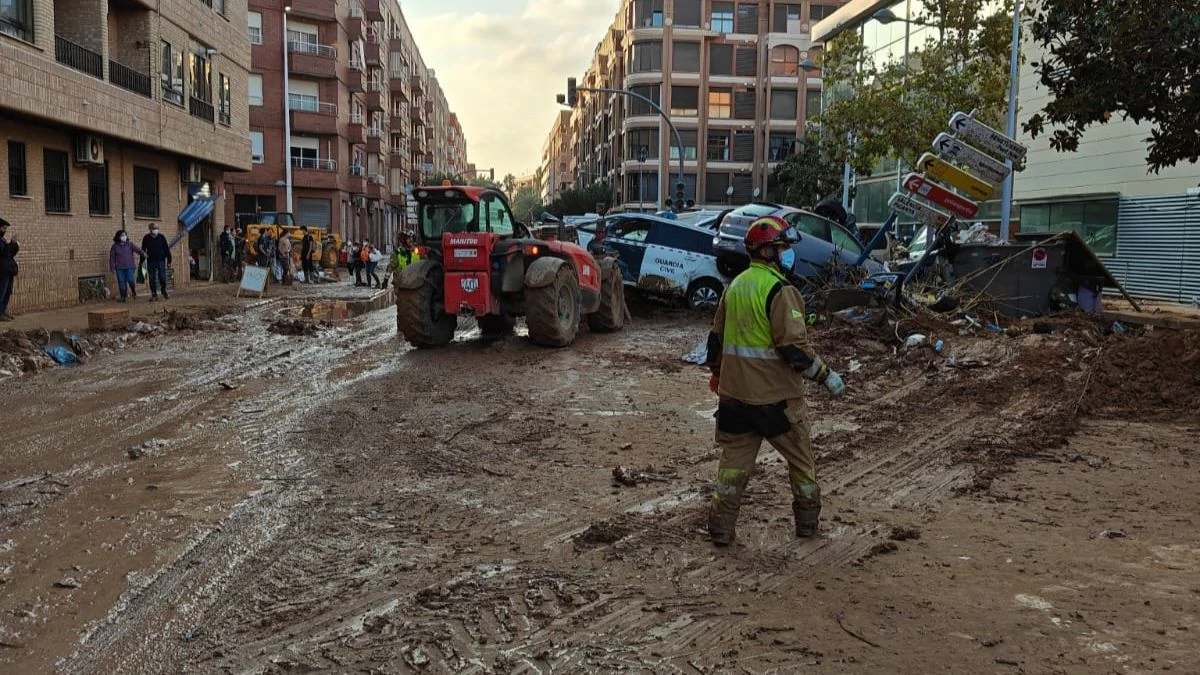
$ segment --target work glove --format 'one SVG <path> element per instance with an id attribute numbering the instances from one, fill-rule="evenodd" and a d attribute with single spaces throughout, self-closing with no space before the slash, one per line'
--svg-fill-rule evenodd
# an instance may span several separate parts
<path id="1" fill-rule="evenodd" d="M 709 388 L 712 393 L 717 394 L 719 387 L 719 375 L 714 374 L 710 376 L 709 384 Z"/>
<path id="2" fill-rule="evenodd" d="M 829 370 L 824 383 L 829 392 L 836 397 L 843 396 L 845 389 L 845 385 L 842 377 L 835 371 Z"/>

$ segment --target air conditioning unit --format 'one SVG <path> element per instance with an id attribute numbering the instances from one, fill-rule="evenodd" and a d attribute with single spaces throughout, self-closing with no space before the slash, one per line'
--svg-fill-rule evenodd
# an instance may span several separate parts
<path id="1" fill-rule="evenodd" d="M 104 147 L 103 138 L 95 135 L 82 135 L 75 138 L 75 161 L 78 164 L 93 165 L 104 165 Z"/>
<path id="2" fill-rule="evenodd" d="M 202 182 L 202 168 L 200 163 L 196 162 L 184 162 L 181 166 L 180 173 L 182 182 L 187 183 L 198 183 Z"/>

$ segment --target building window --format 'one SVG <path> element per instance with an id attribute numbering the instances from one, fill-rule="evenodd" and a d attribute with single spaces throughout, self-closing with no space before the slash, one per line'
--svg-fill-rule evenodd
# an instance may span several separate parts
<path id="1" fill-rule="evenodd" d="M 661 104 L 660 95 L 660 87 L 657 85 L 638 85 L 630 88 L 632 92 L 648 98 L 657 105 Z M 636 98 L 630 97 L 630 116 L 656 115 L 657 113 L 651 106 L 644 101 Z"/>
<path id="2" fill-rule="evenodd" d="M 189 82 L 190 92 L 189 111 L 193 116 L 210 121 L 214 119 L 212 83 L 212 70 L 211 63 L 207 56 L 208 48 L 201 46 L 195 46 L 189 56 Z"/>
<path id="3" fill-rule="evenodd" d="M 801 5 L 797 4 L 776 4 L 774 9 L 772 31 L 778 33 L 785 33 L 789 32 L 789 22 L 793 21 L 797 23 L 801 21 Z"/>
<path id="4" fill-rule="evenodd" d="M 710 161 L 729 161 L 730 157 L 730 136 L 728 131 L 710 131 L 707 136 L 706 159 Z"/>
<path id="5" fill-rule="evenodd" d="M 670 114 L 681 116 L 698 116 L 698 96 L 699 88 L 695 86 L 672 86 L 671 91 L 671 107 Z"/>
<path id="6" fill-rule="evenodd" d="M 258 12 L 251 11 L 247 13 L 247 34 L 250 44 L 259 45 L 263 44 L 262 21 L 262 15 Z"/>
<path id="7" fill-rule="evenodd" d="M 701 24 L 702 10 L 700 0 L 674 0 L 673 26 L 684 28 L 699 28 Z"/>
<path id="8" fill-rule="evenodd" d="M 732 89 L 728 88 L 710 88 L 708 95 L 708 114 L 709 118 L 713 118 L 728 119 L 732 117 Z"/>
<path id="9" fill-rule="evenodd" d="M 69 166 L 69 158 L 66 152 L 48 149 L 44 149 L 43 153 L 44 165 L 44 181 L 45 209 L 47 213 L 68 213 L 70 209 Z"/>
<path id="10" fill-rule="evenodd" d="M 709 69 L 710 75 L 719 76 L 729 76 L 733 75 L 734 50 L 732 45 L 720 44 L 713 44 L 710 46 Z"/>
<path id="11" fill-rule="evenodd" d="M 658 28 L 663 27 L 664 23 L 663 8 L 664 0 L 636 0 L 634 9 L 635 13 L 635 21 L 634 28 L 650 28 L 654 27 Z"/>
<path id="12" fill-rule="evenodd" d="M 634 171 L 627 172 L 627 179 L 626 202 L 632 202 L 656 204 L 658 199 L 658 171 Z"/>
<path id="13" fill-rule="evenodd" d="M 784 161 L 793 154 L 795 145 L 797 140 L 793 134 L 787 134 L 771 133 L 769 141 L 769 161 L 774 162 Z"/>
<path id="14" fill-rule="evenodd" d="M 220 92 L 219 120 L 222 125 L 231 126 L 231 111 L 232 107 L 231 96 L 230 80 L 228 76 L 224 74 L 219 74 Z"/>
<path id="15" fill-rule="evenodd" d="M 108 165 L 106 161 L 103 165 L 93 166 L 88 169 L 88 199 L 90 215 L 110 215 Z"/>
<path id="16" fill-rule="evenodd" d="M 733 134 L 733 161 L 744 162 L 755 161 L 755 156 L 754 145 L 755 147 L 754 134 L 752 131 L 735 131 Z"/>
<path id="17" fill-rule="evenodd" d="M 730 185 L 730 174 L 724 173 L 706 173 L 705 178 L 705 201 L 711 204 L 716 203 L 730 203 L 733 195 L 728 192 Z"/>
<path id="18" fill-rule="evenodd" d="M 17 141 L 8 141 L 8 169 L 9 191 L 10 196 L 28 196 L 28 185 L 26 167 L 26 153 L 25 144 Z"/>
<path id="19" fill-rule="evenodd" d="M 745 46 L 736 48 L 735 53 L 735 75 L 742 77 L 755 77 L 758 73 L 758 49 L 754 46 Z"/>
<path id="20" fill-rule="evenodd" d="M 0 33 L 8 35 L 29 42 L 34 41 L 32 0 L 0 0 Z"/>
<path id="21" fill-rule="evenodd" d="M 700 44 L 688 42 L 674 42 L 672 46 L 672 53 L 673 57 L 672 66 L 672 72 L 683 73 L 696 73 L 700 72 Z"/>
<path id="22" fill-rule="evenodd" d="M 161 75 L 162 85 L 162 96 L 163 100 L 182 107 L 184 100 L 183 55 L 168 42 L 162 41 Z"/>
<path id="23" fill-rule="evenodd" d="M 646 152 L 646 159 L 650 160 L 659 158 L 659 133 L 657 129 L 632 129 L 627 134 L 627 160 L 638 160 L 640 151 L 644 148 Z"/>
<path id="24" fill-rule="evenodd" d="M 253 163 L 260 164 L 264 163 L 265 159 L 264 144 L 264 134 L 260 131 L 250 131 L 249 135 L 251 143 L 251 158 Z"/>
<path id="25" fill-rule="evenodd" d="M 135 166 L 133 170 L 134 212 L 135 217 L 148 218 L 158 218 L 160 213 L 159 194 L 159 170 Z"/>
<path id="26" fill-rule="evenodd" d="M 734 33 L 734 2 L 712 2 L 711 26 L 711 30 L 720 33 Z"/>
<path id="27" fill-rule="evenodd" d="M 1055 233 L 1072 230 L 1079 234 L 1098 255 L 1111 256 L 1116 254 L 1119 202 L 1118 198 L 1021 204 L 1021 233 Z"/>
<path id="28" fill-rule="evenodd" d="M 212 0 L 212 5 L 221 16 L 226 16 L 226 0 Z"/>
<path id="29" fill-rule="evenodd" d="M 695 130 L 679 130 L 680 138 L 683 144 L 684 158 L 687 161 L 694 161 L 697 157 L 697 144 L 698 132 Z M 670 159 L 677 162 L 679 158 L 679 148 L 673 134 L 672 134 L 670 149 Z"/>
<path id="30" fill-rule="evenodd" d="M 813 120 L 821 116 L 822 90 L 806 90 L 805 115 L 806 120 Z"/>
<path id="31" fill-rule="evenodd" d="M 263 80 L 261 74 L 250 74 L 248 82 L 248 104 L 251 106 L 261 106 L 264 104 L 263 91 Z"/>
<path id="32" fill-rule="evenodd" d="M 758 33 L 759 8 L 757 3 L 752 4 L 746 3 L 741 3 L 737 8 L 735 27 L 735 33 L 754 35 Z"/>
<path id="33" fill-rule="evenodd" d="M 810 19 L 814 22 L 819 21 L 833 14 L 838 9 L 838 5 L 818 4 L 810 4 Z"/>
<path id="34" fill-rule="evenodd" d="M 797 90 L 791 89 L 776 89 L 771 92 L 771 119 L 786 120 L 795 120 L 797 117 Z"/>
<path id="35" fill-rule="evenodd" d="M 799 49 L 791 46 L 780 46 L 771 51 L 771 75 L 776 76 L 786 76 L 793 77 L 798 76 L 799 71 L 800 53 Z"/>
<path id="36" fill-rule="evenodd" d="M 653 72 L 662 71 L 662 42 L 640 42 L 633 45 L 630 73 Z"/>

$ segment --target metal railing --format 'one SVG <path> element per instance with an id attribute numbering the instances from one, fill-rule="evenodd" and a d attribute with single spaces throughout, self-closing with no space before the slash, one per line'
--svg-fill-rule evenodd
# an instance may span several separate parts
<path id="1" fill-rule="evenodd" d="M 316 158 L 292 157 L 292 164 L 294 168 L 327 171 L 336 171 L 337 165 L 336 160 Z"/>
<path id="2" fill-rule="evenodd" d="M 365 62 L 356 57 L 349 60 L 349 66 L 352 70 L 356 70 L 361 72 L 366 70 L 366 66 Z"/>
<path id="3" fill-rule="evenodd" d="M 410 76 L 407 70 L 404 69 L 392 68 L 389 72 L 391 79 L 408 79 Z"/>
<path id="4" fill-rule="evenodd" d="M 353 112 L 350 116 L 350 124 L 362 125 L 364 122 L 364 114 L 360 112 Z"/>
<path id="5" fill-rule="evenodd" d="M 288 40 L 288 52 L 306 54 L 329 58 L 337 58 L 337 50 L 334 46 L 320 44 L 301 40 Z"/>
<path id="6" fill-rule="evenodd" d="M 109 76 L 112 83 L 117 86 L 140 94 L 148 98 L 152 98 L 152 81 L 150 77 L 130 67 L 110 59 L 109 64 Z"/>
<path id="7" fill-rule="evenodd" d="M 376 127 L 368 127 L 366 131 L 366 135 L 371 138 L 383 138 L 383 132 L 382 128 Z"/>
<path id="8" fill-rule="evenodd" d="M 58 63 L 100 79 L 104 78 L 104 69 L 103 56 L 99 53 L 93 51 L 55 34 L 55 56 Z"/>
<path id="9" fill-rule="evenodd" d="M 385 175 L 381 174 L 373 174 L 369 176 L 368 182 L 375 185 L 384 185 L 387 183 L 387 179 Z"/>
<path id="10" fill-rule="evenodd" d="M 323 102 L 302 95 L 290 94 L 288 104 L 289 109 L 298 111 L 331 116 L 336 116 L 337 112 L 337 108 L 336 104 Z"/>
<path id="11" fill-rule="evenodd" d="M 400 146 L 393 146 L 390 151 L 390 155 L 403 156 L 407 155 L 409 151 L 406 147 Z"/>
<path id="12" fill-rule="evenodd" d="M 212 103 L 199 99 L 193 96 L 189 101 L 189 111 L 192 116 L 211 121 L 214 119 L 214 107 Z"/>

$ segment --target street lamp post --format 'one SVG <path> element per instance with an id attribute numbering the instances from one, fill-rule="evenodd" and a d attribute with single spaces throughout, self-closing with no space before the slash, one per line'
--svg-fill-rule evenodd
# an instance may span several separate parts
<path id="1" fill-rule="evenodd" d="M 291 132 L 290 109 L 289 64 L 288 23 L 288 14 L 291 10 L 291 5 L 284 5 L 282 16 L 283 74 L 284 138 L 285 179 L 286 187 L 286 211 L 293 214 L 293 181 L 292 160 L 290 156 L 290 140 Z"/>
<path id="2" fill-rule="evenodd" d="M 1010 77 L 1008 97 L 1007 124 L 1006 132 L 1009 137 L 1015 139 L 1016 133 L 1016 112 L 1018 95 L 1020 22 L 1021 0 L 1014 0 L 1012 39 L 1010 55 Z M 1011 234 L 1010 230 L 1011 210 L 1013 186 L 1012 160 L 1005 160 L 1009 171 L 1003 183 L 1002 192 L 1000 235 L 1002 240 L 1007 241 Z"/>
<path id="3" fill-rule="evenodd" d="M 902 60 L 903 76 L 906 83 L 909 68 L 910 58 L 910 37 L 911 33 L 910 26 L 914 24 L 919 25 L 930 25 L 926 23 L 911 19 L 911 0 L 906 0 L 905 7 L 905 18 L 898 17 L 889 9 L 883 9 L 873 14 L 872 18 L 885 25 L 895 22 L 901 22 L 905 24 L 904 29 L 903 56 Z M 898 193 L 902 190 L 903 160 L 898 151 L 897 154 L 897 166 L 896 189 Z M 902 106 L 904 99 L 904 90 L 902 89 L 900 94 Z"/>
<path id="4" fill-rule="evenodd" d="M 644 188 L 644 177 L 643 179 L 644 164 L 648 155 L 648 147 L 644 145 L 639 147 L 638 156 L 638 192 L 639 204 L 638 209 L 640 214 L 644 209 L 644 196 L 643 192 Z"/>

